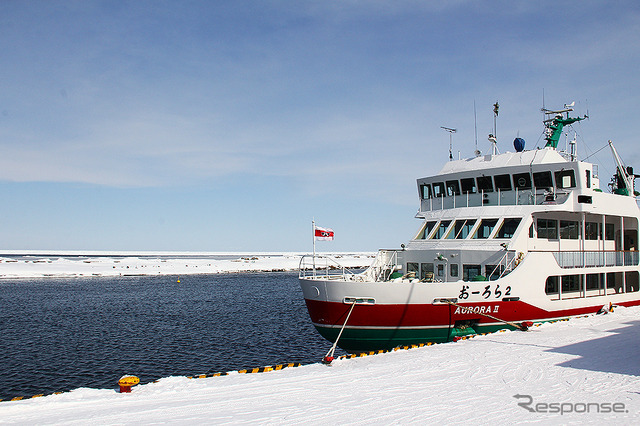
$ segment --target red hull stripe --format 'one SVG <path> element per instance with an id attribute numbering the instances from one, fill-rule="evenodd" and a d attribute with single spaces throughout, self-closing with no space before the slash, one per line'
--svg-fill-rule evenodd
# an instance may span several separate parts
<path id="1" fill-rule="evenodd" d="M 488 314 L 505 321 L 516 322 L 527 320 L 536 321 L 541 321 L 587 314 L 596 312 L 601 308 L 601 304 L 579 308 L 548 311 L 536 307 L 522 301 L 468 303 L 463 306 L 473 309 L 473 313 L 448 305 L 421 304 L 371 305 L 357 305 L 349 318 L 347 327 L 370 328 L 416 328 L 447 327 L 457 321 L 466 320 L 477 320 L 479 324 L 489 325 L 497 322 L 481 314 Z M 350 307 L 348 304 L 305 299 L 313 325 L 323 327 L 342 326 Z M 639 305 L 640 301 L 618 303 L 623 306 Z"/>

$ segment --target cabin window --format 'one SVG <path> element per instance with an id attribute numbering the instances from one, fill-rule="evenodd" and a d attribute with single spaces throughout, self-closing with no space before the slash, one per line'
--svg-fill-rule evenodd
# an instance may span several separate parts
<path id="1" fill-rule="evenodd" d="M 503 175 L 497 175 L 494 177 L 495 185 L 496 190 L 507 191 L 505 190 L 510 190 L 512 189 L 511 184 L 511 177 L 508 173 Z"/>
<path id="2" fill-rule="evenodd" d="M 415 262 L 407 262 L 406 272 L 408 277 L 413 278 L 417 278 L 419 275 L 419 263 Z"/>
<path id="3" fill-rule="evenodd" d="M 531 183 L 532 185 L 531 177 L 530 173 L 523 173 L 519 174 L 515 174 L 513 175 L 513 179 L 515 187 L 519 190 L 524 190 L 533 188 L 532 187 Z"/>
<path id="4" fill-rule="evenodd" d="M 432 196 L 431 185 L 427 184 L 421 184 L 420 187 L 421 198 L 426 200 L 432 198 Z"/>
<path id="5" fill-rule="evenodd" d="M 541 172 L 533 173 L 534 186 L 537 188 L 549 188 L 553 187 L 552 177 L 551 172 L 547 171 Z"/>
<path id="6" fill-rule="evenodd" d="M 635 292 L 639 291 L 639 275 L 638 271 L 629 271 L 624 274 L 626 274 L 625 278 L 626 284 L 626 292 Z"/>
<path id="7" fill-rule="evenodd" d="M 429 281 L 433 280 L 434 272 L 434 264 L 432 263 L 421 263 L 420 266 L 420 279 Z"/>
<path id="8" fill-rule="evenodd" d="M 610 223 L 607 223 L 606 225 L 605 223 L 605 239 L 611 241 L 615 241 L 614 224 Z"/>
<path id="9" fill-rule="evenodd" d="M 470 193 L 473 194 L 477 192 L 476 186 L 475 183 L 475 179 L 471 178 L 464 178 L 466 179 L 461 179 L 461 181 L 462 193 L 466 194 Z"/>
<path id="10" fill-rule="evenodd" d="M 497 234 L 496 238 L 512 238 L 521 220 L 520 218 L 509 218 L 504 220 Z"/>
<path id="11" fill-rule="evenodd" d="M 429 235 L 435 226 L 435 224 L 438 222 L 434 221 L 428 221 L 430 222 L 426 222 L 416 238 L 417 239 L 427 239 Z"/>
<path id="12" fill-rule="evenodd" d="M 586 170 L 586 186 L 587 188 L 591 188 L 591 172 L 590 170 Z"/>
<path id="13" fill-rule="evenodd" d="M 587 274 L 586 276 L 586 280 L 585 284 L 586 290 L 597 290 L 601 288 L 600 282 L 601 283 L 604 279 L 604 274 Z"/>
<path id="14" fill-rule="evenodd" d="M 437 183 L 433 183 L 433 197 L 435 198 L 439 198 L 443 196 L 444 196 L 444 183 L 439 182 Z"/>
<path id="15" fill-rule="evenodd" d="M 451 222 L 452 221 L 449 220 L 445 221 L 441 221 L 434 234 L 431 238 L 432 239 L 441 239 L 445 234 L 445 233 Z"/>
<path id="16" fill-rule="evenodd" d="M 529 228 L 529 238 L 533 238 L 534 236 L 534 227 L 533 223 L 532 223 Z"/>
<path id="17" fill-rule="evenodd" d="M 493 229 L 497 223 L 498 219 L 482 219 L 482 220 L 476 232 L 473 237 L 475 239 L 486 239 L 490 236 Z"/>
<path id="18" fill-rule="evenodd" d="M 585 227 L 585 238 L 588 240 L 597 240 L 599 239 L 600 231 L 599 233 L 600 224 L 595 222 L 586 222 Z"/>
<path id="19" fill-rule="evenodd" d="M 566 275 L 561 277 L 562 293 L 564 294 L 574 292 L 579 292 L 581 289 L 581 275 Z"/>
<path id="20" fill-rule="evenodd" d="M 485 265 L 485 275 L 487 279 L 492 281 L 495 280 L 499 279 L 503 271 L 503 265 Z"/>
<path id="21" fill-rule="evenodd" d="M 553 219 L 537 219 L 537 238 L 542 239 L 542 238 L 551 239 L 558 239 L 558 233 L 557 220 Z"/>
<path id="22" fill-rule="evenodd" d="M 493 192 L 493 187 L 492 180 L 490 176 L 482 176 L 477 178 L 477 183 L 478 189 L 479 191 L 488 192 Z"/>
<path id="23" fill-rule="evenodd" d="M 579 230 L 577 221 L 570 221 L 560 220 L 560 239 L 579 239 Z"/>
<path id="24" fill-rule="evenodd" d="M 439 277 L 443 277 L 444 275 L 444 265 L 442 264 L 438 264 L 437 267 L 437 276 Z"/>
<path id="25" fill-rule="evenodd" d="M 481 266 L 479 265 L 463 265 L 463 280 L 466 281 L 470 281 L 481 274 Z"/>
<path id="26" fill-rule="evenodd" d="M 450 276 L 453 277 L 458 277 L 459 275 L 459 265 L 455 263 L 451 263 L 450 266 Z"/>
<path id="27" fill-rule="evenodd" d="M 545 292 L 547 295 L 552 294 L 558 294 L 559 290 L 558 276 L 549 276 L 546 281 L 545 288 Z"/>
<path id="28" fill-rule="evenodd" d="M 460 189 L 458 181 L 447 181 L 446 183 L 447 195 L 450 196 L 455 196 L 460 195 Z"/>
<path id="29" fill-rule="evenodd" d="M 453 228 L 447 236 L 448 239 L 466 239 L 474 225 L 476 221 L 475 219 L 471 219 L 467 220 L 462 219 L 456 221 Z"/>
<path id="30" fill-rule="evenodd" d="M 566 188 L 572 188 L 576 186 L 575 175 L 573 170 L 565 170 L 561 171 L 555 172 L 556 187 L 561 189 Z"/>

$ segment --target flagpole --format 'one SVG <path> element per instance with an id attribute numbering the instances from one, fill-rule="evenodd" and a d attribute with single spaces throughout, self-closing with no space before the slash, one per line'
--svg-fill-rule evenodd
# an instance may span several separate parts
<path id="1" fill-rule="evenodd" d="M 316 270 L 315 259 L 316 255 L 315 240 L 316 242 L 315 233 L 315 221 L 313 217 L 312 219 L 312 229 L 313 249 L 313 275 L 315 278 L 316 274 Z"/>

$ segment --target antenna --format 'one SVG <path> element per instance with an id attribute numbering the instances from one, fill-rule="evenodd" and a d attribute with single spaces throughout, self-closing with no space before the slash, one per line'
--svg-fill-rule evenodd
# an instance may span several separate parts
<path id="1" fill-rule="evenodd" d="M 457 130 L 457 129 L 441 126 L 441 128 L 450 133 L 450 142 L 449 157 L 450 161 L 453 161 L 452 148 L 452 134 L 458 131 Z"/>
<path id="2" fill-rule="evenodd" d="M 494 118 L 494 123 L 493 136 L 497 138 L 497 129 L 496 124 L 499 111 L 499 104 L 497 100 L 496 102 L 493 106 Z"/>
<path id="3" fill-rule="evenodd" d="M 477 127 L 477 120 L 476 107 L 476 103 L 474 99 L 474 123 L 475 143 L 475 151 L 474 153 L 476 157 L 480 155 L 481 154 L 479 150 L 478 149 Z"/>

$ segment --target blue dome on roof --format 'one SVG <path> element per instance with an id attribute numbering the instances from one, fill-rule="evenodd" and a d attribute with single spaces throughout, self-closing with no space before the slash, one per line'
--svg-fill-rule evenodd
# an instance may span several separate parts
<path id="1" fill-rule="evenodd" d="M 525 140 L 522 138 L 518 137 L 514 139 L 514 147 L 516 151 L 516 152 L 520 152 L 524 151 L 525 144 Z"/>

